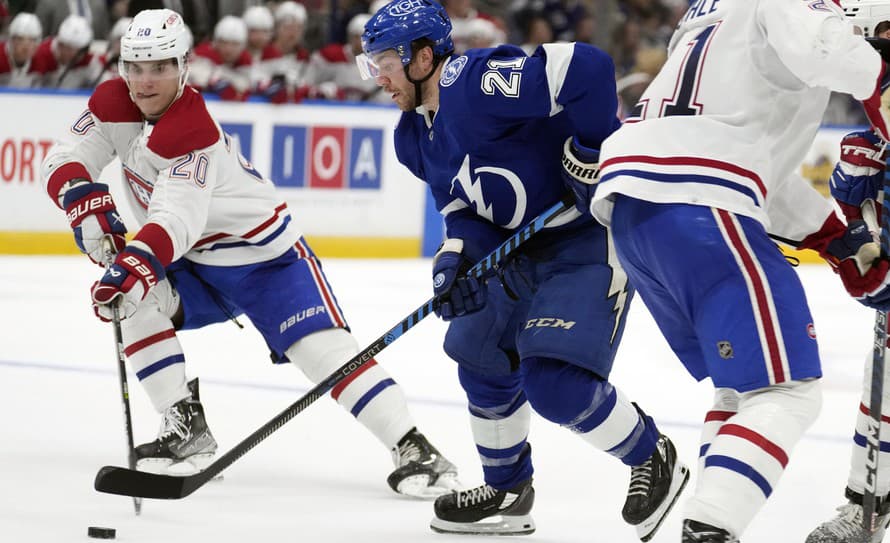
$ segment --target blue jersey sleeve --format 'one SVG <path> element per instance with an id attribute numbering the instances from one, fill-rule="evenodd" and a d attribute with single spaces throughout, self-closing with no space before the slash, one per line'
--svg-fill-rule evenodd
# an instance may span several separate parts
<path id="1" fill-rule="evenodd" d="M 452 109 L 462 109 L 468 119 L 477 118 L 482 111 L 496 124 L 511 124 L 525 120 L 545 118 L 565 114 L 574 128 L 576 136 L 583 145 L 597 149 L 605 139 L 621 125 L 617 117 L 618 105 L 614 66 L 610 57 L 603 51 L 587 44 L 575 43 L 556 43 L 541 45 L 532 56 L 526 56 L 522 50 L 513 46 L 502 46 L 492 50 L 469 51 L 467 65 L 462 76 L 455 78 L 455 92 L 443 92 Z"/>

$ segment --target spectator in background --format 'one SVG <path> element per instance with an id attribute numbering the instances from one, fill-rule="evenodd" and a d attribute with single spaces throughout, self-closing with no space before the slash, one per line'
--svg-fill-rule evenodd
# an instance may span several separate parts
<path id="1" fill-rule="evenodd" d="M 247 99 L 251 86 L 251 58 L 246 49 L 248 29 L 245 23 L 239 16 L 225 16 L 215 25 L 212 42 L 204 42 L 196 46 L 190 66 L 190 83 L 200 90 L 216 93 L 224 100 L 242 101 Z"/>
<path id="2" fill-rule="evenodd" d="M 456 54 L 461 54 L 469 48 L 468 43 L 469 39 L 468 35 L 470 23 L 476 19 L 483 18 L 491 20 L 489 16 L 479 13 L 473 4 L 473 0 L 441 0 L 441 4 L 445 9 L 452 23 L 452 41 L 453 39 Z M 503 21 L 500 21 L 500 25 L 503 26 Z"/>
<path id="3" fill-rule="evenodd" d="M 77 15 L 86 19 L 90 25 L 92 34 L 96 39 L 105 39 L 109 30 L 110 24 L 107 0 L 37 0 L 34 12 L 40 20 L 45 33 L 49 36 L 58 34 L 61 24 L 69 15 Z"/>
<path id="4" fill-rule="evenodd" d="M 256 89 L 265 94 L 273 83 L 273 79 L 280 71 L 282 52 L 272 43 L 274 28 L 274 18 L 270 10 L 264 6 L 254 6 L 247 9 L 242 17 L 247 28 L 247 44 L 246 49 L 252 60 L 251 71 L 251 80 L 252 88 Z"/>
<path id="5" fill-rule="evenodd" d="M 0 41 L 0 86 L 22 88 L 29 88 L 34 86 L 37 74 L 32 70 L 32 60 L 42 36 L 42 29 L 39 19 L 32 13 L 19 13 L 11 22 L 9 28 L 9 39 L 4 43 Z"/>
<path id="6" fill-rule="evenodd" d="M 119 71 L 118 62 L 120 58 L 120 39 L 126 32 L 132 20 L 130 17 L 123 17 L 118 19 L 109 32 L 106 51 L 100 58 L 103 67 L 101 72 L 92 86 L 94 87 L 103 82 L 120 76 Z"/>
<path id="7" fill-rule="evenodd" d="M 56 36 L 45 39 L 38 47 L 33 58 L 33 70 L 38 73 L 38 85 L 42 87 L 63 89 L 90 88 L 103 69 L 98 57 L 89 52 L 93 37 L 92 29 L 86 18 L 76 15 L 69 15 L 61 24 Z"/>
<path id="8" fill-rule="evenodd" d="M 543 17 L 548 21 L 554 40 L 559 41 L 574 41 L 574 23 L 588 13 L 583 2 L 579 0 L 520 0 L 513 6 L 517 25 L 521 29 L 528 29 L 530 22 L 526 19 Z"/>
<path id="9" fill-rule="evenodd" d="M 310 58 L 310 51 L 304 46 L 304 33 L 307 16 L 306 9 L 302 4 L 288 0 L 278 5 L 274 12 L 275 28 L 273 43 L 281 51 L 282 55 L 276 70 L 279 79 L 283 82 L 281 90 L 272 98 L 274 102 L 293 101 L 298 99 L 296 94 L 299 87 L 305 86 L 305 74 Z"/>
<path id="10" fill-rule="evenodd" d="M 371 101 L 390 104 L 390 98 L 373 79 L 364 80 L 356 67 L 355 57 L 363 52 L 361 38 L 365 24 L 370 18 L 371 14 L 357 14 L 350 21 L 347 27 L 347 43 L 331 43 L 312 53 L 306 79 L 308 98 L 322 98 L 355 101 Z"/>
<path id="11" fill-rule="evenodd" d="M 524 36 L 523 42 L 520 46 L 527 55 L 532 55 L 537 47 L 545 43 L 549 43 L 553 42 L 553 30 L 547 17 L 539 13 L 532 13 L 527 15 L 525 19 Z"/>
<path id="12" fill-rule="evenodd" d="M 505 36 L 502 30 L 497 27 L 493 21 L 482 18 L 476 18 L 468 23 L 466 30 L 467 45 L 469 49 L 494 47 L 503 43 Z"/>

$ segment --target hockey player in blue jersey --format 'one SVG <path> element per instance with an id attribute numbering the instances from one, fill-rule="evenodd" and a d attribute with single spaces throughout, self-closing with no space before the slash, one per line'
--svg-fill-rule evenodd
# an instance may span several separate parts
<path id="1" fill-rule="evenodd" d="M 542 45 L 531 58 L 515 46 L 473 50 L 454 56 L 450 22 L 442 6 L 428 0 L 397 0 L 381 8 L 366 24 L 359 68 L 367 78 L 372 76 L 403 112 L 393 137 L 399 161 L 430 186 L 438 209 L 444 217 L 447 236 L 433 262 L 434 291 L 440 303 L 436 313 L 450 324 L 444 343 L 445 352 L 458 363 L 459 380 L 468 397 L 472 433 L 482 462 L 485 485 L 439 497 L 431 526 L 436 532 L 526 535 L 535 529 L 530 513 L 533 501 L 531 448 L 527 441 L 531 408 L 631 467 L 630 488 L 621 514 L 645 542 L 654 534 L 688 479 L 688 469 L 678 460 L 674 446 L 647 415 L 607 381 L 632 293 L 610 247 L 607 230 L 573 208 L 522 246 L 517 257 L 502 265 L 497 275 L 478 280 L 463 276 L 467 268 L 544 210 L 560 200 L 566 191 L 561 175 L 589 173 L 600 143 L 619 126 L 613 62 L 604 52 L 586 45 L 566 43 Z"/>

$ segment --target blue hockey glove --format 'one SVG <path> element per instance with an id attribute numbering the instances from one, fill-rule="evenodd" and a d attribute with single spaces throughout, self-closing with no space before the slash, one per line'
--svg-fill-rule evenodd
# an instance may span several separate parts
<path id="1" fill-rule="evenodd" d="M 134 314 L 139 304 L 145 297 L 149 290 L 165 277 L 165 269 L 159 260 L 149 251 L 136 247 L 131 244 L 118 254 L 112 266 L 108 268 L 102 278 L 92 286 L 91 293 L 95 314 L 105 322 L 112 320 L 112 304 L 119 302 L 121 318 L 128 318 Z"/>
<path id="2" fill-rule="evenodd" d="M 848 220 L 855 220 L 862 217 L 860 207 L 868 200 L 875 200 L 882 187 L 885 164 L 884 142 L 872 131 L 852 132 L 843 138 L 840 145 L 840 159 L 834 169 L 829 182 L 831 195 L 835 198 Z"/>
<path id="3" fill-rule="evenodd" d="M 598 180 L 599 164 L 599 150 L 586 147 L 580 144 L 573 136 L 565 141 L 562 159 L 562 176 L 564 184 L 572 191 L 575 197 L 575 206 L 582 214 L 589 214 L 590 202 L 594 194 Z"/>
<path id="4" fill-rule="evenodd" d="M 106 236 L 110 239 L 116 253 L 121 251 L 126 244 L 125 235 L 127 231 L 106 184 L 84 182 L 73 186 L 64 193 L 62 205 L 66 212 L 67 218 L 74 233 L 75 241 L 81 252 L 87 255 L 94 262 L 104 267 L 105 255 L 102 241 Z"/>
<path id="5" fill-rule="evenodd" d="M 828 244 L 823 255 L 829 263 L 840 276 L 845 288 L 851 296 L 867 307 L 887 311 L 890 307 L 890 286 L 887 275 L 890 263 L 887 259 L 880 257 L 880 247 L 864 220 L 852 220 L 841 235 L 831 240 Z"/>
<path id="6" fill-rule="evenodd" d="M 485 282 L 479 279 L 466 276 L 466 271 L 471 267 L 471 263 L 463 254 L 463 241 L 459 239 L 446 239 L 434 257 L 433 274 L 433 281 L 434 293 L 438 303 L 434 305 L 435 314 L 446 321 L 478 311 L 484 307 L 486 299 Z"/>

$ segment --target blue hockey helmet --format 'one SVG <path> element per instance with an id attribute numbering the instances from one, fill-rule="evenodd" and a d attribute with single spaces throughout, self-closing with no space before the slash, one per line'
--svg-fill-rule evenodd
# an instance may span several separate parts
<path id="1" fill-rule="evenodd" d="M 371 61 L 370 71 L 362 69 L 363 75 L 373 76 L 373 58 L 390 49 L 394 50 L 400 58 L 403 66 L 407 66 L 411 62 L 412 56 L 411 42 L 424 38 L 430 39 L 433 53 L 435 57 L 444 57 L 454 51 L 454 45 L 451 37 L 452 29 L 451 22 L 443 6 L 432 0 L 394 0 L 378 10 L 365 25 L 362 41 L 362 45 L 366 58 Z"/>

